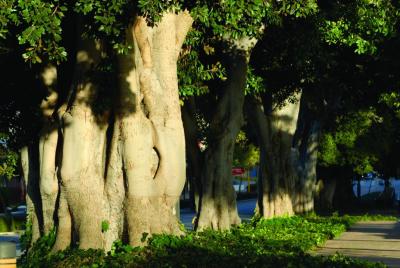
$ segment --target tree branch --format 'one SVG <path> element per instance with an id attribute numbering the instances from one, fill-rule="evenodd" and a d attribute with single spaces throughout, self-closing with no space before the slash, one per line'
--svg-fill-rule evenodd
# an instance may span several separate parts
<path id="1" fill-rule="evenodd" d="M 138 17 L 133 27 L 134 37 L 135 35 L 136 39 L 139 49 L 140 50 L 144 68 L 152 68 L 152 64 L 150 36 L 150 30 L 148 26 L 147 25 L 145 18 L 141 17 Z"/>
<path id="2" fill-rule="evenodd" d="M 193 22 L 193 19 L 190 14 L 186 9 L 185 11 L 181 12 L 178 13 L 176 17 L 175 23 L 176 27 L 176 38 L 177 58 L 179 55 L 179 53 L 187 34 L 190 29 Z"/>

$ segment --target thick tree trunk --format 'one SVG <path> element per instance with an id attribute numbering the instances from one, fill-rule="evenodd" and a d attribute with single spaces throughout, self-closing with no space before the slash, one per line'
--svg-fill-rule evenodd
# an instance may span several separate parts
<path id="1" fill-rule="evenodd" d="M 233 188 L 231 171 L 232 167 L 234 147 L 236 137 L 243 123 L 243 112 L 244 94 L 246 82 L 248 62 L 246 56 L 239 52 L 235 54 L 227 54 L 227 72 L 228 80 L 225 86 L 223 95 L 216 108 L 216 113 L 211 123 L 208 147 L 205 153 L 205 157 L 203 171 L 201 181 L 201 191 L 200 204 L 197 219 L 197 229 L 201 229 L 209 227 L 221 230 L 228 229 L 232 225 L 241 223 L 241 221 L 238 215 L 236 203 L 236 194 Z"/>
<path id="2" fill-rule="evenodd" d="M 49 234 L 47 233 L 54 228 L 54 221 L 58 191 L 58 185 L 56 156 L 58 141 L 58 133 L 59 129 L 58 122 L 53 115 L 56 108 L 58 95 L 54 88 L 57 78 L 57 72 L 55 66 L 47 65 L 42 72 L 41 78 L 43 85 L 48 92 L 48 96 L 42 102 L 41 106 L 43 125 L 39 137 L 39 148 L 40 188 L 43 216 L 43 230 L 44 234 Z"/>
<path id="3" fill-rule="evenodd" d="M 250 122 L 256 131 L 258 136 L 260 147 L 259 199 L 258 208 L 260 215 L 267 218 L 276 216 L 291 215 L 295 213 L 306 213 L 314 210 L 314 199 L 316 180 L 317 149 L 320 127 L 319 123 L 309 109 L 306 95 L 297 93 L 296 100 L 302 99 L 294 103 L 288 103 L 284 106 L 272 109 L 272 103 L 267 103 L 267 99 L 253 98 L 246 101 L 247 112 L 251 118 Z"/>
<path id="4" fill-rule="evenodd" d="M 92 67 L 99 63 L 100 57 L 100 44 L 95 41 L 81 41 L 78 45 L 77 60 L 74 78 L 74 98 L 62 117 L 63 126 L 62 130 L 63 136 L 63 141 L 61 163 L 61 185 L 63 193 L 73 220 L 73 226 L 76 233 L 80 248 L 103 248 L 102 222 L 105 218 L 103 211 L 103 202 L 105 159 L 107 114 L 95 114 L 93 110 L 98 92 L 95 84 L 89 74 Z"/>
<path id="5" fill-rule="evenodd" d="M 318 143 L 320 131 L 320 124 L 318 120 L 316 120 L 315 116 L 308 107 L 306 94 L 303 94 L 300 110 L 300 116 L 294 140 L 294 147 L 298 149 L 299 153 L 298 162 L 296 169 L 298 173 L 298 178 L 293 199 L 293 204 L 295 213 L 300 214 L 308 213 L 314 210 L 314 198 L 317 179 L 316 171 L 318 154 Z"/>
<path id="6" fill-rule="evenodd" d="M 27 207 L 27 222 L 31 222 L 32 234 L 32 239 L 31 243 L 34 243 L 41 236 L 42 216 L 41 200 L 40 196 L 39 181 L 38 158 L 37 150 L 35 144 L 25 146 L 21 150 L 21 158 L 22 174 L 24 178 L 27 191 L 26 201 Z"/>
<path id="7" fill-rule="evenodd" d="M 268 218 L 276 216 L 293 215 L 294 213 L 292 199 L 298 176 L 298 170 L 297 170 L 299 154 L 296 148 L 293 147 L 293 140 L 297 125 L 297 121 L 299 113 L 300 102 L 289 103 L 282 107 L 278 107 L 268 113 L 267 107 L 263 107 L 262 101 L 258 100 L 247 103 L 248 111 L 255 123 L 254 125 L 257 132 L 260 146 L 260 162 L 258 210 L 261 216 Z M 295 98 L 300 99 L 300 93 Z"/>
<path id="8" fill-rule="evenodd" d="M 21 152 L 23 172 L 28 186 L 27 202 L 35 240 L 41 235 L 41 227 L 47 234 L 57 222 L 57 236 L 53 251 L 64 249 L 72 244 L 79 244 L 80 248 L 101 248 L 109 250 L 113 242 L 127 234 L 130 245 L 141 244 L 142 233 L 180 233 L 176 208 L 185 180 L 185 141 L 179 101 L 176 64 L 183 41 L 192 23 L 192 19 L 187 12 L 164 14 L 162 20 L 153 27 L 148 26 L 144 18 L 138 17 L 127 33 L 133 49 L 129 55 L 120 57 L 119 88 L 110 126 L 108 109 L 100 112 L 98 100 L 102 99 L 93 74 L 101 59 L 102 47 L 99 41 L 82 40 L 78 37 L 75 69 L 68 104 L 57 103 L 57 95 L 52 89 L 56 75 L 53 68 L 44 69 L 42 81 L 49 91 L 49 96 L 41 104 L 44 124 L 39 137 L 39 145 L 32 151 L 25 147 Z M 53 121 L 53 114 L 58 114 L 59 121 Z M 54 221 L 55 210 L 58 215 Z"/>
<path id="9" fill-rule="evenodd" d="M 300 164 L 299 176 L 296 187 L 296 192 L 294 196 L 293 204 L 295 213 L 300 214 L 308 213 L 314 211 L 314 201 L 315 191 L 317 181 L 316 168 L 317 164 L 318 152 L 319 124 L 318 122 L 314 121 L 311 126 L 309 135 L 306 141 L 304 156 L 305 157 L 301 157 Z"/>
<path id="10" fill-rule="evenodd" d="M 202 166 L 202 157 L 201 152 L 198 145 L 198 129 L 195 116 L 195 110 L 194 97 L 187 100 L 182 108 L 182 117 L 184 126 L 186 146 L 187 159 L 188 163 L 188 168 L 187 172 L 189 181 L 190 189 L 190 197 L 196 212 L 198 212 L 200 192 L 200 181 Z"/>
<path id="11" fill-rule="evenodd" d="M 336 180 L 334 179 L 319 179 L 317 183 L 316 189 L 315 200 L 315 208 L 318 213 L 323 214 L 329 214 L 333 209 L 333 199 L 336 189 Z"/>
<path id="12" fill-rule="evenodd" d="M 169 13 L 165 14 L 157 25 L 152 27 L 148 26 L 144 18 L 139 17 L 127 33 L 131 43 L 134 47 L 132 53 L 119 59 L 120 71 L 120 92 L 119 109 L 116 114 L 115 129 L 119 129 L 119 142 L 121 166 L 126 187 L 125 209 L 127 230 L 130 244 L 134 245 L 141 244 L 142 233 L 180 233 L 175 206 L 178 201 L 185 182 L 185 141 L 179 101 L 177 78 L 177 61 L 182 43 L 192 23 L 192 19 L 186 11 L 178 14 Z M 117 204 L 118 209 L 122 206 Z"/>
<path id="13" fill-rule="evenodd" d="M 122 148 L 120 144 L 120 132 L 119 128 L 113 128 L 113 135 L 109 149 L 109 159 L 107 165 L 105 188 L 105 206 L 104 211 L 107 213 L 105 218 L 110 228 L 105 232 L 104 243 L 105 241 L 104 247 L 107 251 L 111 249 L 112 243 L 118 239 L 126 241 L 122 236 L 123 235 L 125 220 L 124 208 L 125 192 L 125 185 L 124 176 L 122 168 Z M 114 125 L 118 126 L 119 122 L 115 121 Z"/>

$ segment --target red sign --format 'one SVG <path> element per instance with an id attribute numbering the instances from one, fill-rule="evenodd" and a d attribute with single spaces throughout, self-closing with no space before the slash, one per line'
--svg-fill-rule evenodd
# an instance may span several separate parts
<path id="1" fill-rule="evenodd" d="M 237 175 L 241 175 L 245 173 L 245 169 L 244 168 L 236 167 L 234 168 L 232 168 L 232 175 L 237 176 Z"/>

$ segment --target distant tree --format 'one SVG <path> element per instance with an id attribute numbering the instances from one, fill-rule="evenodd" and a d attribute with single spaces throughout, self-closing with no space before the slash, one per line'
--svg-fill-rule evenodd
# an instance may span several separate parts
<path id="1" fill-rule="evenodd" d="M 253 63 L 256 73 L 264 79 L 266 91 L 258 93 L 253 99 L 249 98 L 249 117 L 257 121 L 256 125 L 261 151 L 261 179 L 263 191 L 259 197 L 260 214 L 267 217 L 285 214 L 301 213 L 313 210 L 313 199 L 315 191 L 318 140 L 319 132 L 333 122 L 338 116 L 352 112 L 355 107 L 367 107 L 374 104 L 379 93 L 376 84 L 383 84 L 374 76 L 376 72 L 368 68 L 380 57 L 379 50 L 383 43 L 396 36 L 399 8 L 395 3 L 384 1 L 357 1 L 350 3 L 343 1 L 320 2 L 316 13 L 306 18 L 288 18 L 282 21 L 281 27 L 271 27 L 256 48 Z M 381 72 L 382 76 L 388 76 L 389 72 Z"/>

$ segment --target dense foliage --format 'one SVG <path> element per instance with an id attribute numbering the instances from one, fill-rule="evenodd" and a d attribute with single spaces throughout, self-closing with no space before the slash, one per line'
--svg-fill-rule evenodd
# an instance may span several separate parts
<path id="1" fill-rule="evenodd" d="M 245 132 L 241 131 L 240 131 L 236 139 L 234 151 L 234 156 L 233 165 L 237 167 L 242 167 L 246 169 L 250 169 L 254 167 L 258 164 L 259 164 L 259 148 L 249 141 L 249 140 L 246 136 Z"/>
<path id="2" fill-rule="evenodd" d="M 18 163 L 18 153 L 11 149 L 7 143 L 8 141 L 8 136 L 4 134 L 0 133 L 0 178 L 3 179 L 11 179 L 16 173 L 16 171 Z"/>
<path id="3" fill-rule="evenodd" d="M 329 239 L 336 237 L 357 221 L 364 220 L 392 220 L 396 218 L 381 216 L 349 216 L 339 217 L 335 215 L 330 217 L 320 217 L 311 215 L 304 217 L 298 217 L 276 218 L 271 220 L 255 219 L 251 222 L 243 224 L 228 231 L 220 232 L 209 230 L 197 233 L 189 232 L 184 236 L 156 235 L 147 239 L 148 245 L 144 247 L 131 247 L 119 242 L 114 243 L 112 250 L 106 254 L 99 250 L 87 250 L 69 249 L 53 254 L 49 254 L 54 238 L 54 232 L 48 236 L 40 239 L 27 254 L 22 258 L 21 267 L 226 267 L 243 267 L 247 266 L 260 267 L 385 267 L 384 265 L 355 260 L 339 255 L 324 257 L 309 255 L 307 252 Z M 144 241 L 147 236 L 142 236 Z"/>

